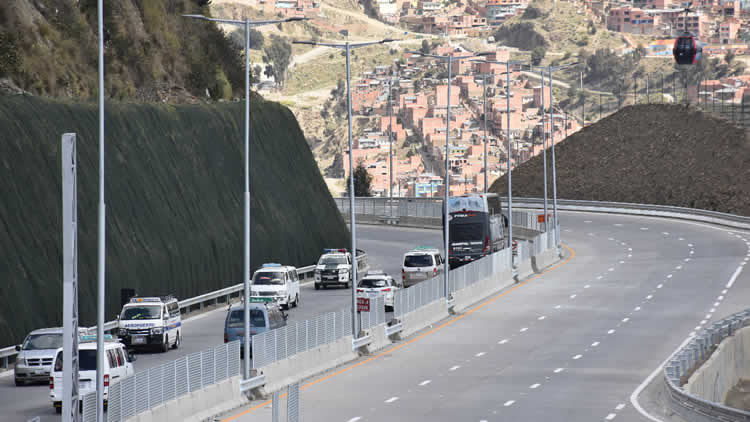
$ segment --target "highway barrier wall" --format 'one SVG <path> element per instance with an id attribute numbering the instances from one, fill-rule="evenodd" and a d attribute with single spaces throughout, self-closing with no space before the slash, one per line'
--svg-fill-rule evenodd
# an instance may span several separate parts
<path id="1" fill-rule="evenodd" d="M 720 403 L 724 403 L 730 389 L 738 384 L 740 380 L 750 378 L 750 327 L 744 327 L 735 332 L 732 336 L 725 338 L 711 355 L 691 376 L 684 388 L 685 392 L 706 400 Z"/>
<path id="2" fill-rule="evenodd" d="M 750 412 L 729 407 L 723 404 L 730 389 L 736 385 L 740 379 L 750 377 L 750 314 L 749 309 L 729 316 L 708 326 L 691 338 L 687 344 L 670 357 L 664 367 L 663 372 L 669 406 L 676 413 L 688 422 L 706 422 L 725 421 L 750 422 Z"/>

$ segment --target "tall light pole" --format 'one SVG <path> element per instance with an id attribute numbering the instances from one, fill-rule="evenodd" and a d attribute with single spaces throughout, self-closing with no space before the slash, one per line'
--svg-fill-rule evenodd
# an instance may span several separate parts
<path id="1" fill-rule="evenodd" d="M 355 215 L 354 211 L 355 201 L 355 193 L 353 165 L 352 112 L 350 62 L 350 50 L 372 45 L 389 43 L 396 40 L 390 39 L 384 39 L 379 41 L 354 43 L 346 42 L 342 44 L 325 43 L 321 43 L 313 41 L 293 41 L 294 44 L 300 44 L 329 47 L 344 50 L 346 54 L 347 99 L 348 117 L 349 168 L 350 172 L 350 189 L 349 193 L 350 205 L 350 224 L 352 265 L 351 284 L 352 314 L 352 334 L 355 341 L 359 338 L 359 331 L 357 323 L 357 305 L 356 290 L 357 286 L 356 233 Z"/>
<path id="2" fill-rule="evenodd" d="M 99 194 L 98 217 L 98 245 L 97 308 L 97 348 L 96 399 L 96 420 L 100 422 L 104 421 L 103 407 L 104 377 L 104 327 L 105 289 L 105 218 L 104 173 L 104 59 L 103 52 L 104 48 L 103 37 L 103 0 L 98 0 L 98 27 L 99 49 L 98 53 L 99 113 Z"/>
<path id="3" fill-rule="evenodd" d="M 507 166 L 508 196 L 508 238 L 507 247 L 512 248 L 512 191 L 511 157 L 511 141 L 510 118 L 510 81 L 511 65 L 522 65 L 527 63 L 519 61 L 496 61 L 484 60 L 485 63 L 500 64 L 506 66 L 506 84 L 505 88 L 506 94 L 506 138 L 507 158 L 506 162 Z M 510 257 L 510 263 L 512 268 L 513 261 L 513 257 L 511 252 Z"/>
<path id="4" fill-rule="evenodd" d="M 389 139 L 389 195 L 390 213 L 390 217 L 393 217 L 393 194 L 392 190 L 393 174 L 393 160 L 392 145 L 393 141 L 392 132 L 392 100 L 391 96 L 393 87 L 392 84 L 401 80 L 397 77 L 395 78 L 391 78 L 388 82 L 388 107 L 389 123 L 388 127 Z"/>
<path id="5" fill-rule="evenodd" d="M 447 119 L 445 149 L 445 180 L 444 184 L 445 188 L 444 197 L 444 251 L 445 255 L 444 264 L 444 296 L 448 299 L 449 260 L 450 262 L 449 251 L 449 211 L 448 207 L 449 203 L 450 185 L 449 151 L 450 123 L 450 106 L 452 74 L 452 62 L 458 61 L 486 55 L 490 53 L 472 53 L 471 55 L 455 57 L 451 55 L 435 55 L 427 54 L 417 51 L 410 51 L 406 51 L 416 56 L 422 56 L 447 61 L 448 65 L 447 107 Z"/>
<path id="6" fill-rule="evenodd" d="M 251 21 L 247 19 L 243 20 L 231 20 L 210 18 L 203 15 L 182 15 L 188 18 L 203 20 L 244 27 L 245 35 L 245 132 L 244 143 L 245 147 L 244 156 L 244 180 L 245 184 L 244 195 L 244 249 L 243 272 L 244 294 L 244 341 L 243 348 L 245 352 L 243 378 L 250 379 L 250 363 L 249 352 L 251 345 L 249 310 L 250 284 L 250 160 L 250 100 L 249 96 L 250 86 L 249 33 L 250 28 L 260 26 L 295 21 L 307 20 L 307 18 L 295 17 L 277 20 Z"/>

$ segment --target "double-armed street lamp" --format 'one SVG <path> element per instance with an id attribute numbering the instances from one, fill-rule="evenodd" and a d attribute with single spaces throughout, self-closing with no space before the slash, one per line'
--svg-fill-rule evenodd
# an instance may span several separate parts
<path id="1" fill-rule="evenodd" d="M 243 379 L 248 380 L 250 376 L 250 363 L 249 352 L 251 348 L 249 300 L 250 296 L 250 171 L 250 100 L 249 96 L 250 88 L 249 29 L 253 27 L 296 21 L 308 20 L 302 17 L 293 17 L 277 20 L 264 20 L 260 21 L 216 19 L 202 15 L 189 14 L 184 17 L 244 27 L 245 35 L 245 105 L 244 168 L 245 185 L 244 196 L 244 249 L 243 272 L 244 294 L 244 333 L 243 337 L 244 363 Z"/>
<path id="2" fill-rule="evenodd" d="M 349 176 L 350 223 L 352 267 L 351 280 L 352 318 L 352 331 L 354 342 L 359 338 L 359 331 L 357 321 L 357 298 L 356 294 L 357 274 L 357 267 L 356 230 L 354 206 L 355 200 L 355 191 L 353 165 L 352 113 L 350 61 L 350 51 L 354 49 L 374 45 L 390 43 L 396 40 L 391 39 L 384 39 L 376 41 L 353 43 L 348 42 L 337 44 L 312 41 L 293 41 L 293 44 L 298 44 L 329 47 L 344 50 L 346 54 L 347 105 L 348 113 L 348 133 L 349 155 L 349 167 L 350 177 Z"/>

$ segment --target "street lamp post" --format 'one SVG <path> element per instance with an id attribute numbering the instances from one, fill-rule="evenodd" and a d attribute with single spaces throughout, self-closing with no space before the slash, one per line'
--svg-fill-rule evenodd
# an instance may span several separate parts
<path id="1" fill-rule="evenodd" d="M 392 100 L 391 96 L 393 87 L 392 84 L 401 80 L 397 77 L 389 80 L 388 85 L 388 106 L 389 124 L 388 128 L 389 138 L 389 195 L 390 213 L 390 217 L 393 218 L 393 194 L 392 190 L 393 174 L 393 158 L 392 145 L 393 141 L 392 132 Z"/>
<path id="2" fill-rule="evenodd" d="M 103 15 L 103 0 L 98 0 L 98 37 L 99 47 L 98 51 L 99 115 L 99 194 L 98 217 L 98 251 L 97 304 L 97 353 L 96 360 L 97 364 L 96 383 L 96 420 L 100 422 L 104 421 L 103 407 L 104 375 L 104 322 L 105 292 L 105 215 L 104 174 L 104 68 Z M 78 373 L 72 375 L 78 378 Z"/>
<path id="3" fill-rule="evenodd" d="M 396 40 L 390 39 L 385 39 L 378 41 L 354 43 L 346 42 L 342 44 L 326 43 L 311 41 L 293 41 L 293 44 L 299 44 L 330 47 L 345 50 L 346 58 L 347 96 L 348 122 L 349 162 L 350 178 L 349 182 L 350 186 L 349 196 L 350 202 L 350 223 L 352 266 L 351 280 L 352 322 L 352 330 L 353 340 L 356 341 L 359 337 L 359 331 L 357 323 L 357 300 L 356 296 L 357 270 L 356 228 L 354 208 L 355 204 L 355 192 L 353 168 L 353 155 L 351 89 L 350 58 L 350 50 L 372 45 L 389 43 Z"/>
<path id="4" fill-rule="evenodd" d="M 210 18 L 203 15 L 182 15 L 188 18 L 203 20 L 244 27 L 245 35 L 245 123 L 244 144 L 245 148 L 244 155 L 244 182 L 245 186 L 244 195 L 244 249 L 243 272 L 244 296 L 244 332 L 243 336 L 244 362 L 243 379 L 250 379 L 250 363 L 249 352 L 251 345 L 249 310 L 250 284 L 250 177 L 249 173 L 250 161 L 250 103 L 249 94 L 250 90 L 249 29 L 253 27 L 286 22 L 307 20 L 307 18 L 295 17 L 277 20 L 251 21 L 247 19 L 243 20 L 231 20 Z"/>
<path id="5" fill-rule="evenodd" d="M 475 57 L 487 55 L 489 53 L 472 53 L 466 56 L 455 57 L 451 55 L 439 55 L 425 54 L 421 52 L 407 50 L 407 52 L 416 55 L 428 57 L 440 60 L 447 61 L 448 65 L 447 109 L 447 118 L 445 148 L 445 181 L 444 185 L 445 189 L 444 196 L 444 251 L 445 255 L 444 264 L 444 296 L 448 298 L 449 263 L 450 259 L 449 254 L 449 211 L 450 177 L 449 160 L 450 152 L 449 148 L 450 126 L 450 106 L 452 74 L 452 62 L 468 59 Z"/>

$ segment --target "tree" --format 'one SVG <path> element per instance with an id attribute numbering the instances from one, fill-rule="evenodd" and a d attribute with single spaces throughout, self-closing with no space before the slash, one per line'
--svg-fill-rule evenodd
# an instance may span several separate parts
<path id="1" fill-rule="evenodd" d="M 251 28 L 249 34 L 250 34 L 249 41 L 249 49 L 262 49 L 264 42 L 264 37 L 261 32 Z M 234 47 L 240 49 L 244 51 L 245 45 L 245 36 L 243 30 L 238 30 L 231 32 L 228 36 Z"/>
<path id="2" fill-rule="evenodd" d="M 429 42 L 425 39 L 423 39 L 422 42 L 421 47 L 419 51 L 423 54 L 430 54 L 431 51 L 431 47 Z"/>
<path id="3" fill-rule="evenodd" d="M 538 46 L 539 47 L 535 47 L 532 51 L 531 57 L 531 61 L 533 65 L 539 65 L 544 58 L 546 54 L 546 50 L 544 47 Z"/>
<path id="4" fill-rule="evenodd" d="M 355 197 L 369 197 L 373 196 L 371 190 L 372 181 L 373 177 L 369 174 L 361 161 L 360 161 L 354 169 L 354 181 Z M 350 184 L 347 178 L 346 190 L 346 194 L 349 195 L 350 191 Z"/>
<path id="5" fill-rule="evenodd" d="M 286 71 L 289 65 L 292 51 L 291 44 L 281 37 L 276 35 L 272 35 L 270 45 L 264 48 L 264 61 L 273 65 L 273 73 L 277 83 L 282 86 L 285 79 Z"/>
<path id="6" fill-rule="evenodd" d="M 735 54 L 731 51 L 729 51 L 725 54 L 724 59 L 727 64 L 727 65 L 731 66 L 733 61 L 735 57 Z"/>

